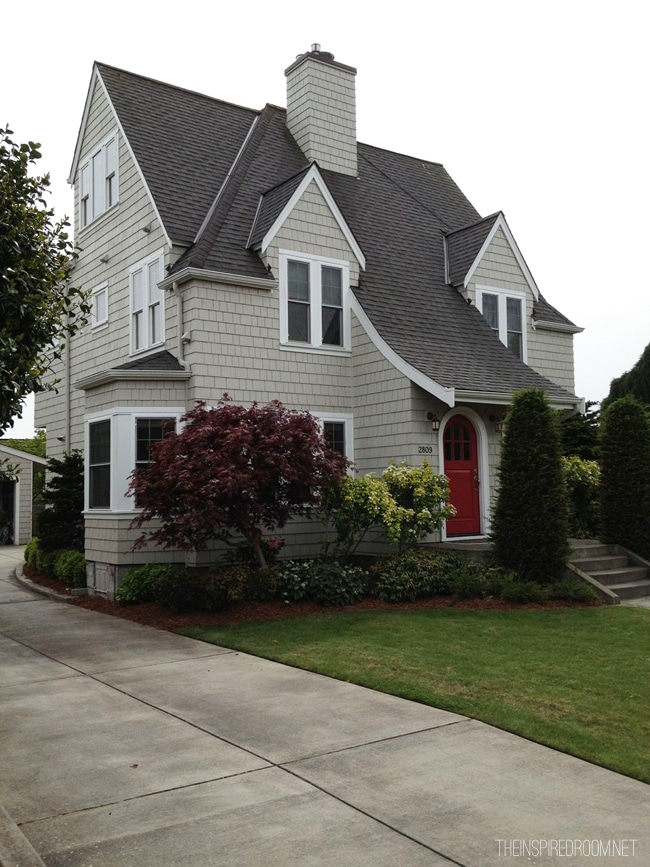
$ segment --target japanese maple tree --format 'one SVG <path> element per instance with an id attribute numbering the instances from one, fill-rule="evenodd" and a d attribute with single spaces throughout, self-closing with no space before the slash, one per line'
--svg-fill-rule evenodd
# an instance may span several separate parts
<path id="1" fill-rule="evenodd" d="M 143 533 L 136 543 L 137 548 L 152 540 L 166 547 L 201 550 L 213 539 L 229 539 L 232 531 L 239 531 L 250 544 L 260 565 L 265 564 L 262 542 L 263 531 L 283 527 L 293 515 L 310 515 L 312 506 L 319 503 L 323 483 L 344 478 L 349 463 L 344 456 L 330 449 L 324 440 L 318 421 L 308 413 L 287 409 L 277 400 L 263 406 L 256 403 L 249 407 L 233 404 L 225 394 L 214 409 L 201 402 L 183 417 L 185 425 L 180 433 L 171 433 L 151 447 L 151 463 L 135 470 L 131 477 L 129 493 L 134 495 L 141 511 L 132 524 L 139 528 L 151 520 L 157 520 L 158 526 Z"/>

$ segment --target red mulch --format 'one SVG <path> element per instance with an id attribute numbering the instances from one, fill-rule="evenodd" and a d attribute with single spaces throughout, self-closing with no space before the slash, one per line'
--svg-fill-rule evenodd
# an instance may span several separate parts
<path id="1" fill-rule="evenodd" d="M 308 600 L 290 605 L 277 600 L 255 603 L 235 603 L 222 612 L 212 613 L 198 611 L 180 614 L 172 612 L 155 603 L 147 603 L 125 606 L 98 596 L 81 596 L 75 598 L 71 603 L 84 608 L 119 617 L 157 628 L 169 630 L 186 626 L 215 626 L 246 621 L 263 621 L 283 617 L 350 611 L 377 610 L 418 610 L 450 608 L 480 610 L 500 610 L 553 609 L 587 607 L 582 603 L 570 603 L 550 601 L 544 604 L 511 604 L 498 599 L 455 600 L 451 597 L 437 597 L 410 603 L 387 603 L 377 599 L 365 599 L 353 605 L 334 607 L 322 606 Z M 69 590 L 57 580 L 47 578 L 26 566 L 23 573 L 36 583 L 69 595 Z"/>

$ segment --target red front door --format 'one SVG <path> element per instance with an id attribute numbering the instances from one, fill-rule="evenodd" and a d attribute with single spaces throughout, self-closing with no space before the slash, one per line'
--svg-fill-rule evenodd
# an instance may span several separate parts
<path id="1" fill-rule="evenodd" d="M 447 536 L 480 534 L 479 484 L 477 444 L 476 432 L 470 421 L 464 416 L 456 415 L 449 420 L 444 431 L 444 472 L 449 479 L 451 496 L 451 503 L 457 510 L 456 516 L 447 520 Z"/>

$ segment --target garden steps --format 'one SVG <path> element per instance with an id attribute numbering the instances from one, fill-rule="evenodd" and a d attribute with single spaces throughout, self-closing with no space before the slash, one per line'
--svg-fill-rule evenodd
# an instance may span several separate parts
<path id="1" fill-rule="evenodd" d="M 618 602 L 622 599 L 628 600 L 650 597 L 650 564 L 636 555 L 616 545 L 604 544 L 594 540 L 575 540 L 572 544 L 571 565 L 602 589 L 610 602 Z"/>

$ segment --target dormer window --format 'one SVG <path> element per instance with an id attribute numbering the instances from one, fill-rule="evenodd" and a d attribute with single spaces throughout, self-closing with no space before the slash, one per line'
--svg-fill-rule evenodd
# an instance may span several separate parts
<path id="1" fill-rule="evenodd" d="M 522 360 L 526 362 L 526 337 L 524 325 L 525 319 L 525 304 L 526 300 L 524 294 L 484 286 L 477 288 L 477 306 L 493 330 L 502 342 L 509 348 L 512 353 Z"/>
<path id="2" fill-rule="evenodd" d="M 93 151 L 88 160 L 80 166 L 80 225 L 82 229 L 88 225 L 107 210 L 115 205 L 118 200 L 118 176 L 117 172 L 118 152 L 118 144 L 117 135 L 115 132 Z"/>
<path id="3" fill-rule="evenodd" d="M 347 262 L 285 251 L 280 251 L 280 292 L 281 302 L 280 321 L 281 345 L 290 347 L 331 351 L 349 349 L 349 311 L 348 302 L 349 266 Z"/>

